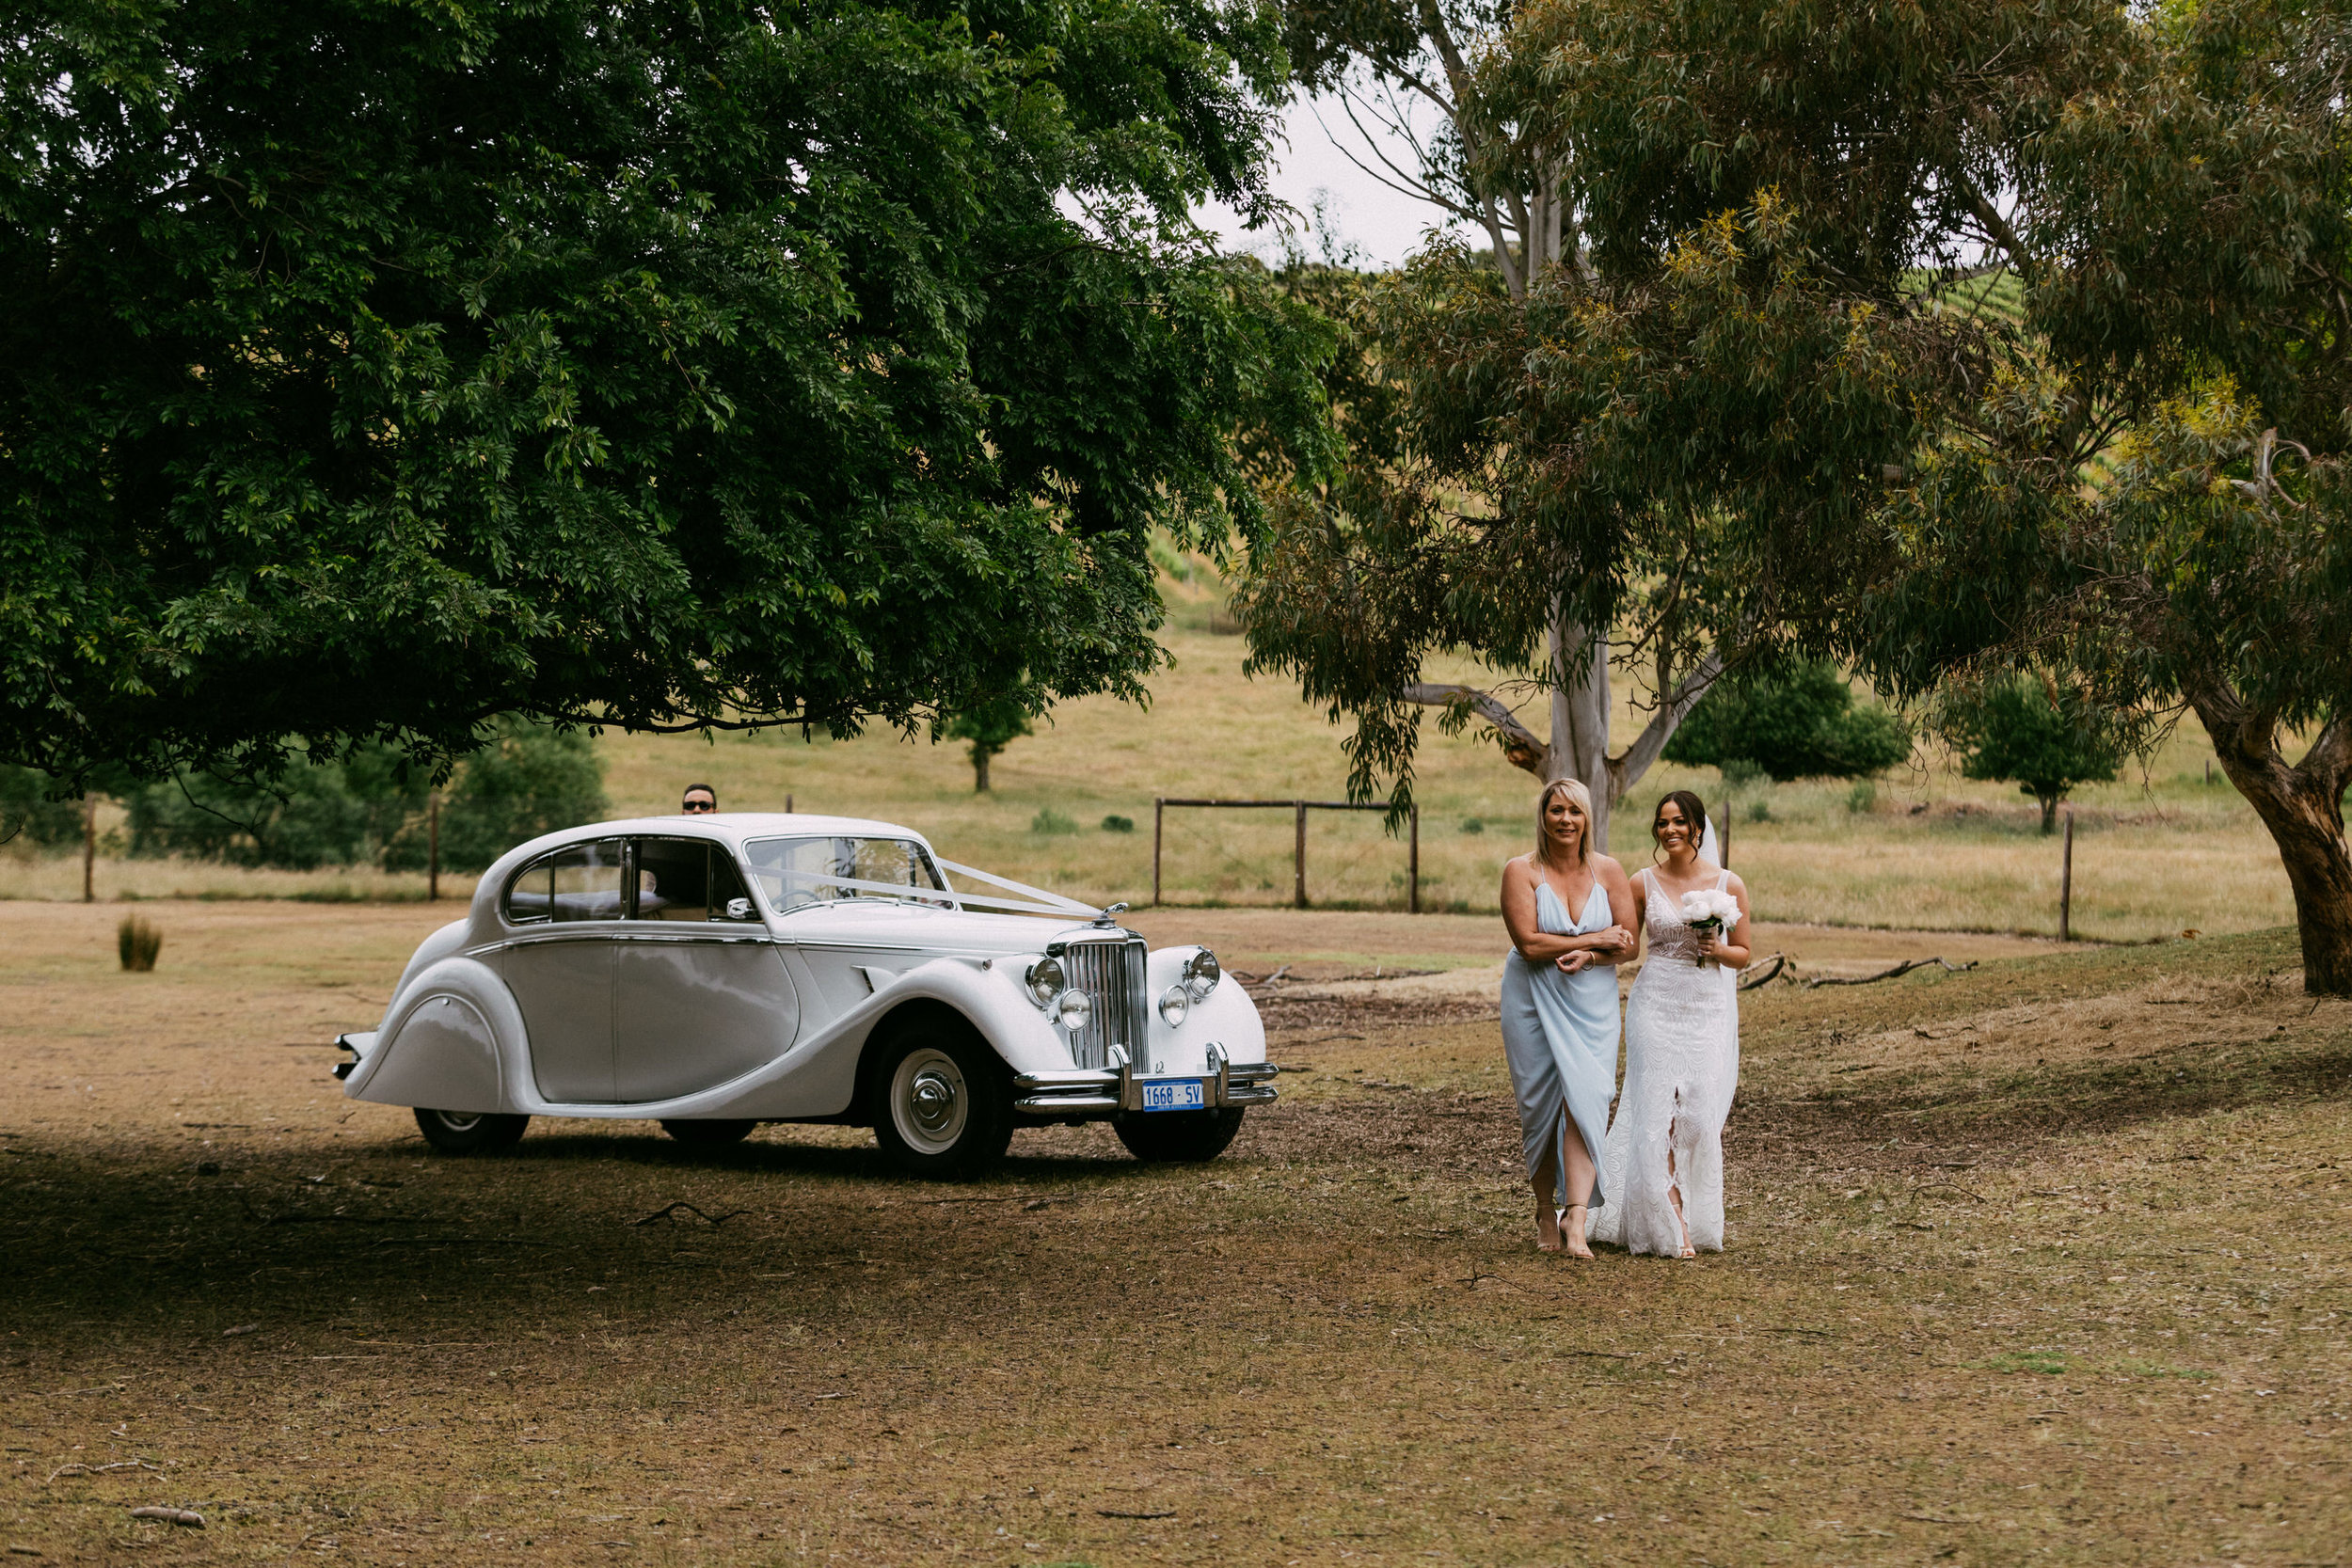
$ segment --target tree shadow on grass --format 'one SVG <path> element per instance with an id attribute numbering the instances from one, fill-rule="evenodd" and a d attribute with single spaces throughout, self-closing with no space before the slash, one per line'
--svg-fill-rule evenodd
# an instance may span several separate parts
<path id="1" fill-rule="evenodd" d="M 1734 1111 L 1739 1123 L 1768 1137 L 1790 1139 L 1861 1164 L 1912 1164 L 1919 1143 L 1959 1144 L 2021 1161 L 2055 1140 L 2106 1134 L 2251 1107 L 2352 1100 L 2352 1036 L 2338 1035 L 2231 1046 L 2194 1041 L 2124 1060 L 2089 1060 L 2024 1069 L 1914 1073 L 1806 1098 L 1745 1101 Z"/>

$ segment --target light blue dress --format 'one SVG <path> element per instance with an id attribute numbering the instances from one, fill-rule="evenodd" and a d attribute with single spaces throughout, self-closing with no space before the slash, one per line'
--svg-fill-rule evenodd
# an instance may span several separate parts
<path id="1" fill-rule="evenodd" d="M 1550 962 L 1534 963 L 1513 951 L 1505 960 L 1501 994 L 1502 1036 L 1521 1118 L 1525 1163 L 1532 1182 L 1550 1142 L 1559 1183 L 1554 1207 L 1565 1207 L 1565 1139 L 1570 1126 L 1582 1140 L 1596 1171 L 1596 1184 L 1587 1203 L 1597 1211 L 1605 1202 L 1598 1175 L 1616 1073 L 1620 1034 L 1617 972 L 1613 966 L 1595 964 L 1571 976 Z M 1582 935 L 1605 929 L 1611 922 L 1610 904 L 1597 878 L 1581 913 L 1572 921 L 1560 895 L 1544 880 L 1537 887 L 1538 930 L 1551 935 Z"/>

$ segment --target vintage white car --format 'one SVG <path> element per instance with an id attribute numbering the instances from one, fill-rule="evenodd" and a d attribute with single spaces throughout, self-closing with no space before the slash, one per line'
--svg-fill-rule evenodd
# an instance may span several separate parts
<path id="1" fill-rule="evenodd" d="M 1204 946 L 1152 949 L 1116 915 L 939 859 L 920 833 L 886 822 L 804 815 L 724 814 L 608 822 L 546 835 L 507 853 L 481 879 L 468 915 L 427 937 L 409 962 L 376 1031 L 341 1036 L 345 1095 L 410 1108 L 435 1148 L 460 1153 L 512 1146 L 532 1116 L 655 1119 L 685 1143 L 730 1144 L 765 1120 L 867 1125 L 900 1166 L 922 1175 L 965 1176 L 1003 1154 L 1016 1127 L 1107 1119 L 1136 1157 L 1163 1162 L 1212 1159 L 1232 1141 L 1246 1107 L 1276 1100 L 1261 1020 L 1251 1000 Z"/>

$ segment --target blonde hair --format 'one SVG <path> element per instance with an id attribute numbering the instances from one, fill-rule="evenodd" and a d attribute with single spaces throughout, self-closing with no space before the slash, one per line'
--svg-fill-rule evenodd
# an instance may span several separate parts
<path id="1" fill-rule="evenodd" d="M 1581 781 L 1572 778 L 1552 780 L 1545 785 L 1539 796 L 1536 811 L 1536 859 L 1549 866 L 1549 842 L 1545 828 L 1549 807 L 1555 794 L 1564 796 L 1580 810 L 1584 819 L 1579 841 L 1579 864 L 1590 865 L 1593 832 L 1593 809 L 1589 790 Z"/>

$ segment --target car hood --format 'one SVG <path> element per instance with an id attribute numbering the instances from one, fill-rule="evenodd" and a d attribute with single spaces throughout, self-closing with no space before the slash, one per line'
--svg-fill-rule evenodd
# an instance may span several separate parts
<path id="1" fill-rule="evenodd" d="M 1115 933 L 1079 922 L 943 909 L 916 904 L 858 899 L 796 911 L 775 918 L 771 925 L 778 939 L 789 942 L 866 945 L 922 949 L 943 954 L 1009 955 L 1038 952 L 1056 941 L 1108 938 Z"/>

